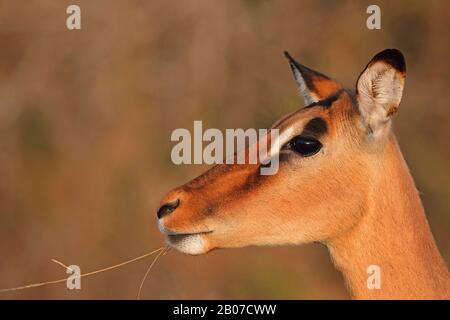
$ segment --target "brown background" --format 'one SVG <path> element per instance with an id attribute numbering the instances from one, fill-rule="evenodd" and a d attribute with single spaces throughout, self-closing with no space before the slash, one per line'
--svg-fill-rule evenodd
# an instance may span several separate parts
<path id="1" fill-rule="evenodd" d="M 419 189 L 438 245 L 448 263 L 450 259 L 450 147 L 449 105 L 450 97 L 449 1 L 377 1 L 382 10 L 382 31 L 371 31 L 366 28 L 366 8 L 374 1 L 163 1 L 12 1 L 0 0 L 0 288 L 65 277 L 64 270 L 49 260 L 55 258 L 67 264 L 77 264 L 86 272 L 131 258 L 161 246 L 164 240 L 156 228 L 155 210 L 161 197 L 167 190 L 192 178 L 204 170 L 206 166 L 172 165 L 170 133 L 176 128 L 192 128 L 193 120 L 203 120 L 204 128 L 265 128 L 284 114 L 302 106 L 282 52 L 285 48 L 304 63 L 352 87 L 362 68 L 376 52 L 389 47 L 399 47 L 407 57 L 408 73 L 404 98 L 395 122 L 396 132 Z M 340 274 L 334 270 L 326 249 L 317 244 L 299 247 L 255 248 L 216 251 L 204 256 L 190 257 L 173 251 L 162 258 L 152 271 L 143 291 L 143 298 L 348 298 Z M 83 280 L 81 291 L 68 291 L 63 284 L 0 295 L 0 299 L 21 298 L 117 298 L 134 299 L 149 260 Z M 82 31 L 68 31 L 65 26 L 66 6 L 79 3 L 82 11 Z"/>

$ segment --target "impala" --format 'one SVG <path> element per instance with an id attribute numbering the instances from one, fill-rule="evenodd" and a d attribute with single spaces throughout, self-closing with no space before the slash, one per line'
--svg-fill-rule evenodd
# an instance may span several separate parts
<path id="1" fill-rule="evenodd" d="M 450 276 L 446 265 L 438 250 L 429 227 L 419 195 L 391 128 L 392 118 L 400 105 L 406 72 L 405 61 L 401 52 L 395 49 L 387 49 L 375 55 L 358 78 L 355 91 L 348 90 L 328 77 L 302 65 L 285 53 L 306 106 L 280 119 L 271 127 L 279 130 L 281 139 L 278 149 L 269 151 L 279 156 L 279 172 L 274 175 L 259 175 L 260 164 L 223 164 L 217 165 L 193 180 L 169 192 L 163 199 L 157 213 L 159 228 L 166 235 L 169 245 L 184 253 L 198 255 L 216 248 L 232 248 L 254 245 L 287 245 L 320 242 L 327 246 L 334 264 L 343 274 L 348 289 L 352 297 L 358 299 L 450 299 Z M 367 268 L 375 264 L 381 271 L 381 288 L 373 290 L 367 286 Z"/>

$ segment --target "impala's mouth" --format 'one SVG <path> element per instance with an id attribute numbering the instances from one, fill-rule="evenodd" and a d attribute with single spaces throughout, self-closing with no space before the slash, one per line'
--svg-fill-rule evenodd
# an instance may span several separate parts
<path id="1" fill-rule="evenodd" d="M 212 231 L 205 231 L 205 232 L 185 233 L 172 233 L 166 234 L 169 244 L 176 243 L 178 243 L 186 240 L 187 239 L 193 238 L 208 234 L 212 233 Z"/>
<path id="2" fill-rule="evenodd" d="M 207 241 L 205 236 L 213 231 L 205 231 L 207 232 L 187 233 L 178 233 L 167 234 L 167 243 L 172 247 L 184 253 L 194 255 L 202 254 L 208 252 L 207 245 Z"/>
<path id="3" fill-rule="evenodd" d="M 190 233 L 182 232 L 169 232 L 165 233 L 167 237 L 171 238 L 172 237 L 181 237 L 197 235 L 208 234 L 213 232 L 211 231 L 204 231 L 200 232 L 188 232 Z"/>
<path id="4" fill-rule="evenodd" d="M 161 232 L 166 236 L 168 245 L 184 253 L 189 254 L 195 255 L 205 253 L 208 251 L 208 247 L 207 242 L 206 235 L 213 233 L 211 230 L 200 231 L 190 232 L 181 232 L 170 230 L 166 228 L 160 223 L 157 224 Z"/>

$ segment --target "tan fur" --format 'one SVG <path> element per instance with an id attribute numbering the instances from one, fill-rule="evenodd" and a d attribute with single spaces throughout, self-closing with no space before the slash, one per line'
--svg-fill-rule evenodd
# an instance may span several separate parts
<path id="1" fill-rule="evenodd" d="M 330 239 L 326 242 L 337 268 L 343 272 L 348 287 L 353 297 L 359 299 L 450 299 L 450 279 L 446 265 L 439 253 L 428 225 L 416 188 L 394 137 L 392 133 L 377 162 L 372 164 L 364 177 L 372 181 L 367 196 L 367 210 L 362 218 L 354 227 L 341 236 Z M 366 267 L 373 264 L 378 265 L 381 270 L 382 285 L 380 290 L 369 290 L 366 285 L 367 276 Z"/>
<path id="2" fill-rule="evenodd" d="M 377 85 L 376 89 L 388 86 L 389 78 L 383 79 L 370 63 L 359 88 L 359 103 L 348 91 L 342 91 L 331 107 L 315 106 L 299 110 L 277 122 L 273 127 L 287 134 L 283 143 L 300 134 L 309 120 L 320 117 L 327 123 L 327 132 L 321 139 L 324 148 L 313 157 L 302 157 L 284 149 L 278 150 L 280 158 L 280 171 L 272 176 L 259 176 L 259 165 L 217 165 L 199 177 L 170 192 L 160 203 L 165 204 L 179 198 L 180 206 L 173 212 L 159 220 L 165 233 L 190 234 L 197 233 L 194 238 L 185 238 L 196 243 L 195 250 L 187 250 L 191 242 L 186 241 L 182 246 L 172 245 L 184 252 L 198 254 L 214 249 L 258 245 L 300 244 L 316 241 L 326 244 L 338 269 L 342 271 L 352 297 L 362 299 L 419 299 L 450 298 L 450 277 L 446 266 L 438 251 L 429 228 L 419 196 L 391 129 L 390 118 L 400 102 L 404 76 L 388 65 L 382 65 L 378 61 L 376 68 L 400 83 L 400 87 L 381 91 L 387 95 L 370 97 L 371 92 L 360 92 L 375 87 L 364 85 L 376 81 L 388 81 Z M 374 290 L 367 289 L 367 267 L 374 264 L 381 267 L 382 288 Z M 314 82 L 317 90 L 332 95 L 340 86 L 329 81 Z M 368 132 L 367 125 L 373 126 Z"/>

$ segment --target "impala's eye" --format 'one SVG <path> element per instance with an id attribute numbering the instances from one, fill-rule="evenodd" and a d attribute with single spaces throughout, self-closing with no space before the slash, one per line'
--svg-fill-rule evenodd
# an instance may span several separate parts
<path id="1" fill-rule="evenodd" d="M 322 147 L 322 146 L 321 142 L 313 138 L 309 137 L 301 136 L 297 136 L 292 139 L 286 146 L 288 148 L 294 151 L 303 156 L 311 156 L 317 153 Z"/>

